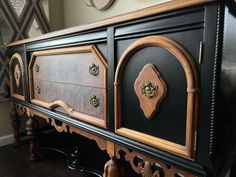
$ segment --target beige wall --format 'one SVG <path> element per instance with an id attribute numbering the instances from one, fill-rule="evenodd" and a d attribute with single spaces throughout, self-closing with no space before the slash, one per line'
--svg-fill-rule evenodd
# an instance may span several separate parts
<path id="1" fill-rule="evenodd" d="M 84 24 L 96 21 L 113 16 L 132 11 L 150 6 L 158 4 L 169 1 L 171 0 L 114 0 L 114 2 L 111 7 L 104 11 L 100 11 L 90 7 L 86 6 L 83 2 L 83 0 L 64 0 L 64 19 L 65 27 L 69 27 L 77 25 Z"/>
<path id="2" fill-rule="evenodd" d="M 59 30 L 64 28 L 64 0 L 49 0 L 49 20 L 50 30 L 53 31 Z M 71 0 L 66 0 L 69 1 Z"/>
<path id="3" fill-rule="evenodd" d="M 11 126 L 10 117 L 9 115 L 11 110 L 10 102 L 8 101 L 0 101 L 0 137 L 8 135 L 13 133 L 13 130 Z"/>

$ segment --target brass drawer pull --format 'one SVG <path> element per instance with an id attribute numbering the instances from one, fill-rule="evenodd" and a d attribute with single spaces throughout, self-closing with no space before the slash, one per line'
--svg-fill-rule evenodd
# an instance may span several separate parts
<path id="1" fill-rule="evenodd" d="M 40 94 L 41 90 L 39 86 L 37 86 L 36 89 L 36 93 L 39 94 Z"/>
<path id="2" fill-rule="evenodd" d="M 93 64 L 89 66 L 89 73 L 94 76 L 97 76 L 99 73 L 99 66 L 93 63 Z"/>
<path id="3" fill-rule="evenodd" d="M 152 83 L 148 81 L 146 82 L 141 84 L 141 86 L 140 86 L 142 94 L 149 98 L 150 98 L 156 95 L 156 91 L 158 87 L 157 85 Z"/>
<path id="4" fill-rule="evenodd" d="M 98 98 L 94 95 L 90 97 L 90 104 L 94 107 L 98 107 L 99 105 L 99 98 Z"/>
<path id="5" fill-rule="evenodd" d="M 39 72 L 40 67 L 37 63 L 34 68 L 35 71 L 38 72 Z"/>

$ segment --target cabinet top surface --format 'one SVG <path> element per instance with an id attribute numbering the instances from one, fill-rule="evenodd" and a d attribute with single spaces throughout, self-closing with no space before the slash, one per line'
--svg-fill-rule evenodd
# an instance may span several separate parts
<path id="1" fill-rule="evenodd" d="M 97 28 L 106 27 L 110 25 L 114 25 L 119 23 L 126 22 L 133 20 L 158 14 L 171 11 L 189 7 L 197 5 L 205 4 L 207 3 L 217 1 L 215 0 L 174 0 L 167 2 L 153 6 L 139 10 L 134 11 L 110 18 L 104 19 L 104 20 L 93 23 L 77 26 L 64 29 L 53 32 L 48 33 L 37 37 L 20 40 L 12 42 L 7 45 L 8 47 L 32 42 L 51 38 L 66 35 L 84 31 L 96 29 Z"/>

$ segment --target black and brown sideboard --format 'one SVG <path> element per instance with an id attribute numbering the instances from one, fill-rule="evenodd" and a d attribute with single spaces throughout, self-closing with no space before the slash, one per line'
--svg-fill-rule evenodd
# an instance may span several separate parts
<path id="1" fill-rule="evenodd" d="M 29 118 L 26 126 L 30 140 L 30 160 L 36 159 L 34 132 L 36 127 L 34 116 L 38 116 L 43 118 L 60 132 L 76 133 L 96 141 L 100 148 L 107 151 L 111 158 L 104 166 L 104 177 L 122 177 L 120 160 L 122 154 L 137 173 L 147 177 L 183 177 L 223 176 L 233 162 L 235 156 L 234 150 L 236 134 L 234 128 L 236 126 L 234 118 L 235 114 L 236 87 L 235 80 L 236 52 L 235 48 L 236 42 L 235 28 L 236 24 L 236 1 L 190 0 L 174 0 L 169 2 L 87 25 L 75 27 L 43 35 L 39 37 L 13 42 L 8 45 L 10 60 L 9 64 L 11 99 L 14 109 L 11 115 L 13 124 L 15 128 L 16 140 L 18 142 L 16 114 L 26 114 Z"/>

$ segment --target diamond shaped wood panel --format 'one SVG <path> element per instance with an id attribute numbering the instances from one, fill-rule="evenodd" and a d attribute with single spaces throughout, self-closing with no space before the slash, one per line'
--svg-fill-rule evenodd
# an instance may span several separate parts
<path id="1" fill-rule="evenodd" d="M 155 66 L 151 64 L 148 64 L 144 66 L 142 70 L 139 74 L 134 84 L 134 89 L 137 96 L 139 100 L 141 109 L 142 109 L 146 118 L 151 119 L 155 113 L 158 109 L 158 107 L 163 99 L 164 99 L 167 93 L 167 87 L 165 82 L 161 76 L 159 72 L 155 67 Z"/>

